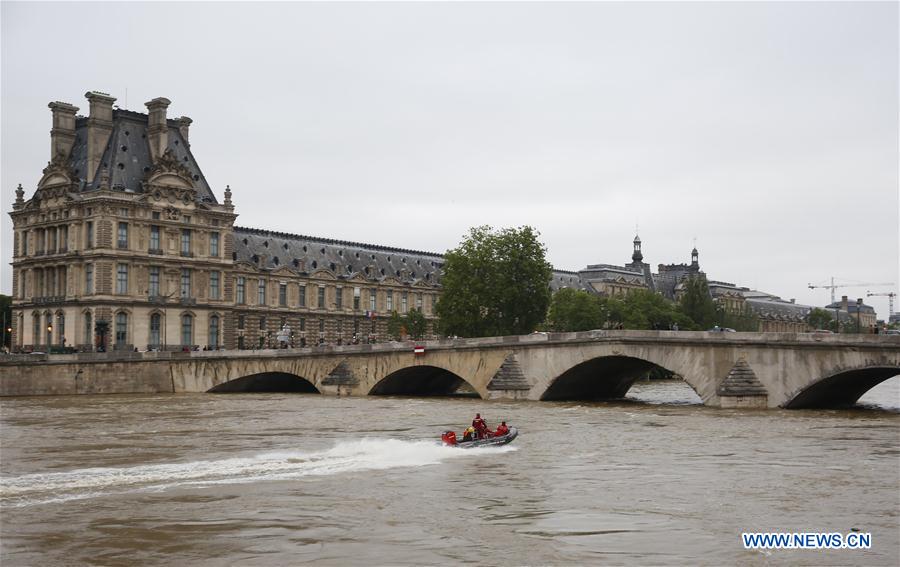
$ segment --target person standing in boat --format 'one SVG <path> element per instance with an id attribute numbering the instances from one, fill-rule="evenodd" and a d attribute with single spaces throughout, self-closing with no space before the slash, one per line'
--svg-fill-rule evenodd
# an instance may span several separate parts
<path id="1" fill-rule="evenodd" d="M 473 419 L 472 426 L 475 429 L 477 438 L 481 439 L 487 436 L 488 428 L 485 420 L 481 418 L 480 413 L 476 413 L 475 419 Z"/>

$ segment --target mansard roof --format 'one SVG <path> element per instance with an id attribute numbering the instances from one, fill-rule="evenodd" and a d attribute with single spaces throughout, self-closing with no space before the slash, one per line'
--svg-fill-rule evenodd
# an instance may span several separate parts
<path id="1" fill-rule="evenodd" d="M 104 168 L 108 171 L 110 188 L 127 192 L 143 193 L 143 182 L 153 167 L 148 140 L 148 115 L 127 110 L 113 109 L 113 129 L 96 173 L 92 179 L 83 178 L 87 171 L 87 138 L 88 118 L 79 116 L 76 120 L 75 139 L 70 156 L 70 165 L 79 178 L 80 192 L 86 192 L 100 189 Z M 167 123 L 168 129 L 168 148 L 181 165 L 185 167 L 190 174 L 199 198 L 202 202 L 217 203 L 216 199 L 188 145 L 180 133 L 177 121 L 169 119 Z"/>
<path id="2" fill-rule="evenodd" d="M 412 284 L 423 282 L 439 286 L 444 261 L 443 256 L 436 253 L 355 242 L 241 227 L 233 227 L 235 261 L 251 263 L 267 270 L 273 270 L 283 266 L 308 273 L 323 269 L 328 270 L 339 278 L 348 279 L 358 275 L 364 278 L 380 281 L 390 278 Z"/>

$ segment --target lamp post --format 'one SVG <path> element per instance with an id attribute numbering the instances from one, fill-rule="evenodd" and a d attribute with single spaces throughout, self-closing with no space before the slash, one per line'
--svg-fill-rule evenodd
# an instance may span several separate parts
<path id="1" fill-rule="evenodd" d="M 857 334 L 861 334 L 861 310 L 863 302 L 862 298 L 857 298 Z"/>
<path id="2" fill-rule="evenodd" d="M 52 324 L 48 324 L 47 327 L 47 340 L 48 354 L 52 349 L 52 331 L 53 329 Z"/>

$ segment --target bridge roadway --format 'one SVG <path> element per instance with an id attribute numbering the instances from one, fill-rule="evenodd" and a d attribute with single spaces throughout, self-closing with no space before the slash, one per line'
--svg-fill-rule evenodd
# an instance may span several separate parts
<path id="1" fill-rule="evenodd" d="M 19 355 L 0 358 L 0 396 L 112 393 L 306 391 L 332 395 L 399 395 L 420 396 L 451 395 L 466 383 L 480 398 L 534 400 L 608 399 L 623 397 L 635 381 L 657 366 L 680 375 L 707 405 L 719 407 L 835 407 L 852 404 L 870 388 L 900 372 L 900 336 L 773 333 L 725 333 L 654 331 L 589 331 L 422 342 L 424 353 L 414 354 L 412 342 L 316 347 L 299 349 L 196 352 L 87 353 L 67 355 Z"/>

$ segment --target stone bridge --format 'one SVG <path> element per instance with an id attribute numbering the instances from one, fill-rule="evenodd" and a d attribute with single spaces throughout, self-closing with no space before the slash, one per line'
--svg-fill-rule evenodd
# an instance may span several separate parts
<path id="1" fill-rule="evenodd" d="M 411 342 L 279 350 L 172 353 L 164 352 L 10 356 L 0 359 L 0 396 L 106 393 L 301 391 L 354 396 L 377 395 L 432 396 L 452 395 L 464 390 L 486 399 L 557 400 L 622 398 L 634 382 L 658 366 L 682 377 L 707 405 L 721 407 L 834 407 L 852 404 L 870 388 L 900 372 L 900 337 L 779 333 L 725 333 L 650 331 L 592 331 L 423 342 L 424 352 L 416 353 Z"/>

